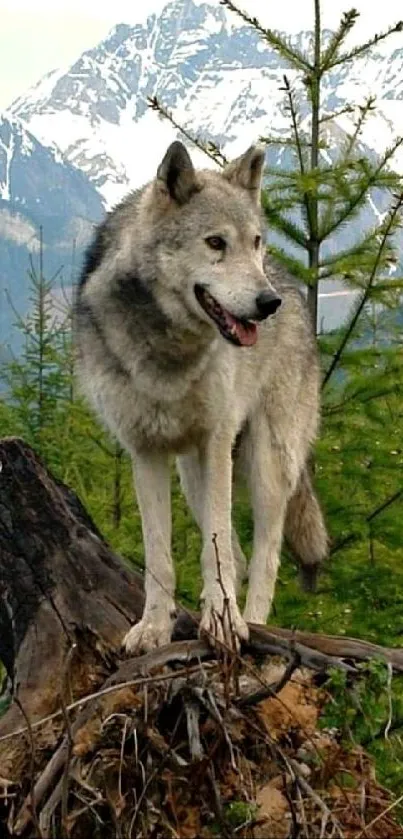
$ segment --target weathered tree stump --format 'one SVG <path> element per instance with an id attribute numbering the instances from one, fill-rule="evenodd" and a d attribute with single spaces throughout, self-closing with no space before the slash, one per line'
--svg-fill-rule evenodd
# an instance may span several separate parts
<path id="1" fill-rule="evenodd" d="M 172 644 L 147 656 L 119 661 L 121 641 L 129 626 L 141 617 L 144 599 L 141 575 L 128 568 L 110 549 L 75 494 L 51 475 L 35 452 L 20 439 L 11 438 L 0 441 L 0 659 L 6 668 L 12 695 L 11 705 L 0 721 L 0 788 L 20 789 L 14 809 L 7 800 L 7 791 L 2 797 L 0 821 L 12 826 L 10 835 L 22 835 L 31 826 L 30 836 L 37 835 L 37 809 L 44 823 L 62 801 L 62 822 L 66 815 L 69 768 L 72 757 L 72 743 L 78 732 L 95 719 L 100 696 L 116 690 L 116 686 L 133 684 L 166 665 L 181 664 L 190 675 L 195 662 L 213 658 L 215 654 L 206 642 L 196 640 L 198 615 L 179 610 Z M 288 673 L 301 664 L 317 672 L 335 664 L 354 672 L 355 661 L 381 655 L 398 671 L 403 672 L 403 650 L 383 648 L 358 640 L 271 627 L 251 626 L 251 639 L 244 651 L 255 656 L 279 655 L 290 661 Z M 250 707 L 274 692 L 262 684 L 256 691 L 242 700 L 242 707 Z M 42 832 L 43 836 L 51 835 L 48 829 Z"/>
<path id="2" fill-rule="evenodd" d="M 4 736 L 61 708 L 62 701 L 80 698 L 100 686 L 111 673 L 111 658 L 115 659 L 123 637 L 130 625 L 141 617 L 144 599 L 141 575 L 128 568 L 110 549 L 75 494 L 51 475 L 35 452 L 20 439 L 10 438 L 0 441 L 0 658 L 8 673 L 13 700 L 7 713 L 0 719 L 0 775 L 13 774 L 19 760 L 18 748 L 26 749 L 26 739 L 1 740 Z M 364 659 L 380 652 L 398 670 L 403 670 L 403 651 L 383 649 L 361 641 L 271 627 L 252 627 L 250 643 L 246 650 L 252 653 L 279 654 L 289 658 L 296 654 L 301 662 L 317 669 L 345 659 Z M 197 615 L 179 611 L 174 637 L 176 641 L 193 640 L 197 635 Z M 117 672 L 116 681 L 123 681 L 127 674 L 127 661 L 122 667 L 122 679 Z"/>
<path id="3" fill-rule="evenodd" d="M 73 648 L 69 676 L 73 691 L 90 689 L 101 675 L 103 661 L 110 651 L 117 649 L 125 632 L 141 614 L 144 605 L 141 576 L 127 569 L 108 547 L 74 493 L 51 477 L 31 448 L 18 439 L 5 439 L 0 444 L 0 656 L 7 670 L 18 705 L 14 702 L 0 724 L 0 734 L 5 733 L 23 721 L 21 709 L 32 721 L 52 711 L 59 703 L 66 657 Z"/>

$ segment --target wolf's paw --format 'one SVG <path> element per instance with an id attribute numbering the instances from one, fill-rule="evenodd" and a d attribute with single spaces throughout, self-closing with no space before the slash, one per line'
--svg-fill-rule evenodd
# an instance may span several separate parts
<path id="1" fill-rule="evenodd" d="M 201 619 L 199 629 L 199 634 L 207 636 L 207 640 L 214 646 L 216 644 L 223 644 L 233 649 L 238 650 L 242 641 L 247 641 L 249 637 L 249 629 L 240 612 L 237 604 L 235 598 L 224 598 L 220 588 L 208 593 L 204 596 L 204 600 Z"/>
<path id="2" fill-rule="evenodd" d="M 153 615 L 144 617 L 128 631 L 123 640 L 123 646 L 126 652 L 132 654 L 143 652 L 149 652 L 159 647 L 165 646 L 170 643 L 173 625 L 173 621 L 169 617 Z"/>

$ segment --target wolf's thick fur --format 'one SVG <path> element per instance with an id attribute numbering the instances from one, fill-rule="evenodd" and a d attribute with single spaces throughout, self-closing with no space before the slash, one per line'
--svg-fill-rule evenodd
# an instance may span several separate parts
<path id="1" fill-rule="evenodd" d="M 144 537 L 146 573 L 146 603 L 142 620 L 125 636 L 126 649 L 150 649 L 170 641 L 175 611 L 175 582 L 171 557 L 170 454 L 176 454 L 182 487 L 203 535 L 202 566 L 204 582 L 201 630 L 220 640 L 247 639 L 247 621 L 265 623 L 272 602 L 284 529 L 304 568 L 315 570 L 326 554 L 327 538 L 321 512 L 309 478 L 307 460 L 317 432 L 319 370 L 315 341 L 301 293 L 274 266 L 262 264 L 260 193 L 264 151 L 254 146 L 220 173 L 195 170 L 184 146 L 175 142 L 168 150 L 153 182 L 127 197 L 101 224 L 86 257 L 76 304 L 77 369 L 84 390 L 100 416 L 132 455 Z M 244 572 L 244 557 L 231 523 L 232 451 L 248 482 L 254 518 L 254 539 L 245 612 L 242 617 L 236 601 L 236 583 Z M 216 548 L 219 558 L 221 581 L 217 579 Z M 224 588 L 228 602 L 224 610 Z"/>

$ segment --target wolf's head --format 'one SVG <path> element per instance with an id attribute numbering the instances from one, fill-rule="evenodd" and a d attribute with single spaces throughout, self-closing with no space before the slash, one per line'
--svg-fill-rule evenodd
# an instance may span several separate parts
<path id="1" fill-rule="evenodd" d="M 281 299 L 266 277 L 263 266 L 260 194 L 264 157 L 263 147 L 252 146 L 246 153 L 229 164 L 220 173 L 208 170 L 196 171 L 185 146 L 175 141 L 168 149 L 158 169 L 156 178 L 146 195 L 147 213 L 149 221 L 150 240 L 158 266 L 158 274 L 163 280 L 159 297 L 161 305 L 172 314 L 182 307 L 187 322 L 196 320 L 219 330 L 227 340 L 237 345 L 250 346 L 257 340 L 257 323 L 274 313 L 281 304 Z"/>

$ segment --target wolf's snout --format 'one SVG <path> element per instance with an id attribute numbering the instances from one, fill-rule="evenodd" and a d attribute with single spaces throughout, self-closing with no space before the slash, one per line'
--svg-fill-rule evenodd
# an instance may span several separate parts
<path id="1" fill-rule="evenodd" d="M 275 313 L 282 303 L 282 300 L 273 290 L 267 289 L 258 294 L 256 298 L 256 305 L 260 321 Z"/>

